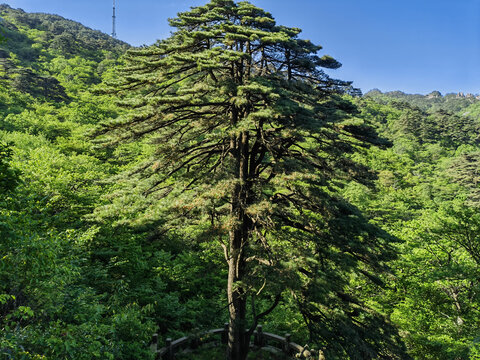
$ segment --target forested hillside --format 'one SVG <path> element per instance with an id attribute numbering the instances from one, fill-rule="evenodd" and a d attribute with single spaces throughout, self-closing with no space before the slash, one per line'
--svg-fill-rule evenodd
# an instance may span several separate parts
<path id="1" fill-rule="evenodd" d="M 372 297 L 378 300 L 385 312 L 399 329 L 412 357 L 418 359 L 476 359 L 478 355 L 478 305 L 479 299 L 478 266 L 478 187 L 477 183 L 479 140 L 479 118 L 454 115 L 445 111 L 429 113 L 407 103 L 394 102 L 387 105 L 367 99 L 355 99 L 363 117 L 369 118 L 376 126 L 379 133 L 391 140 L 394 146 L 384 152 L 373 149 L 363 158 L 366 164 L 377 171 L 378 177 L 374 191 L 351 184 L 345 190 L 344 195 L 360 208 L 371 220 L 402 241 L 397 248 L 399 258 L 391 263 L 391 273 L 384 279 L 386 288 Z"/>
<path id="2" fill-rule="evenodd" d="M 144 278 L 143 272 L 155 273 L 148 249 L 139 246 L 127 232 L 100 227 L 85 218 L 95 209 L 109 185 L 105 181 L 123 165 L 115 161 L 113 154 L 96 150 L 85 134 L 99 121 L 116 116 L 118 111 L 108 98 L 92 95 L 91 90 L 107 76 L 129 45 L 55 15 L 30 14 L 1 5 L 0 10 L 2 19 L 1 28 L 5 40 L 1 45 L 0 113 L 1 172 L 0 213 L 0 317 L 1 321 L 0 350 L 2 359 L 105 359 L 148 358 L 146 346 L 155 327 L 150 317 L 155 305 L 175 308 L 176 295 L 169 293 L 173 300 L 165 302 L 158 295 L 166 285 L 161 279 Z M 155 252 L 153 257 L 170 259 L 167 254 Z M 136 289 L 127 290 L 133 283 Z"/>
<path id="3" fill-rule="evenodd" d="M 458 113 L 467 108 L 480 102 L 480 96 L 468 93 L 466 94 L 462 92 L 454 93 L 450 93 L 443 95 L 438 91 L 433 91 L 427 95 L 415 94 L 408 94 L 401 91 L 394 91 L 382 93 L 379 89 L 374 89 L 366 93 L 365 97 L 373 99 L 377 102 L 386 103 L 393 102 L 406 102 L 425 111 L 433 112 L 446 111 L 452 113 Z"/>
<path id="4" fill-rule="evenodd" d="M 150 47 L 136 48 L 56 15 L 30 14 L 1 4 L 0 87 L 0 359 L 154 359 L 148 344 L 155 331 L 163 341 L 219 327 L 230 320 L 229 359 L 275 357 L 239 349 L 258 323 L 274 334 L 292 333 L 292 340 L 320 351 L 326 359 L 480 359 L 480 250 L 479 235 L 480 105 L 475 96 L 433 92 L 426 96 L 372 91 L 363 96 L 352 96 L 352 84 L 329 77 L 341 64 L 321 51 L 321 47 L 301 38 L 300 29 L 277 26 L 271 14 L 244 2 L 216 0 L 171 19 L 174 34 Z M 224 348 L 202 353 L 205 359 L 225 359 Z M 201 359 L 195 352 L 186 358 Z"/>

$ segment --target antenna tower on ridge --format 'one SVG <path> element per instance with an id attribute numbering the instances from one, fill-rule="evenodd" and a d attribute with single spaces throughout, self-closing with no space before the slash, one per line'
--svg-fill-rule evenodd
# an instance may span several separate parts
<path id="1" fill-rule="evenodd" d="M 116 0 L 113 0 L 113 8 L 112 25 L 112 37 L 115 38 L 116 38 Z"/>

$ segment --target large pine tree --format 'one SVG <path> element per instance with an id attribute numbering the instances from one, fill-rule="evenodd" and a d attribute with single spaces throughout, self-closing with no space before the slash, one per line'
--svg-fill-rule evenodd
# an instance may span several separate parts
<path id="1" fill-rule="evenodd" d="M 346 354 L 358 351 L 362 358 L 381 356 L 393 358 L 392 351 L 384 349 L 397 341 L 390 338 L 376 342 L 372 334 L 382 323 L 368 320 L 371 313 L 349 292 L 348 283 L 352 276 L 374 278 L 369 271 L 381 269 L 383 260 L 389 256 L 388 245 L 357 211 L 335 195 L 337 187 L 346 181 L 370 182 L 374 177 L 367 169 L 351 160 L 354 152 L 379 141 L 374 132 L 362 122 L 349 115 L 354 109 L 340 95 L 351 88 L 350 83 L 331 79 L 321 68 L 337 68 L 341 65 L 329 56 L 318 57 L 321 47 L 298 37 L 301 30 L 277 25 L 271 15 L 247 2 L 213 0 L 207 4 L 180 14 L 169 22 L 176 30 L 169 38 L 153 46 L 129 51 L 117 81 L 108 90 L 118 94 L 120 104 L 130 109 L 127 115 L 102 126 L 97 132 L 112 143 L 147 138 L 156 145 L 156 153 L 138 170 L 144 180 L 141 187 L 145 196 L 162 202 L 164 226 L 178 226 L 180 218 L 183 224 L 202 224 L 204 236 L 218 243 L 224 253 L 228 270 L 228 303 L 230 318 L 227 359 L 244 360 L 248 352 L 250 338 L 259 320 L 271 312 L 289 288 L 293 291 L 311 331 L 326 342 L 336 338 Z M 348 309 L 339 323 L 350 324 L 349 334 L 338 335 L 327 315 L 329 305 Z M 356 337 L 355 350 L 348 348 L 352 332 Z M 258 298 L 263 297 L 262 308 L 258 309 Z"/>

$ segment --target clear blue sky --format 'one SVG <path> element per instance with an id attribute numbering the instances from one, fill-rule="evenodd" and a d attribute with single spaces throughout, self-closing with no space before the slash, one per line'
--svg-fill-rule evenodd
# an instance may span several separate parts
<path id="1" fill-rule="evenodd" d="M 329 73 L 334 77 L 352 81 L 365 92 L 375 87 L 383 91 L 398 90 L 413 93 L 427 93 L 436 89 L 443 93 L 460 91 L 465 92 L 480 93 L 480 0 L 251 0 L 254 4 L 272 13 L 279 24 L 298 27 L 304 29 L 303 36 L 324 47 L 324 53 L 332 55 L 344 64 L 342 68 Z M 157 39 L 168 37 L 170 30 L 167 19 L 192 6 L 202 5 L 207 0 L 117 0 L 117 37 L 133 45 L 152 44 Z M 30 12 L 54 13 L 82 23 L 92 28 L 111 33 L 112 0 L 2 0 L 13 7 Z"/>

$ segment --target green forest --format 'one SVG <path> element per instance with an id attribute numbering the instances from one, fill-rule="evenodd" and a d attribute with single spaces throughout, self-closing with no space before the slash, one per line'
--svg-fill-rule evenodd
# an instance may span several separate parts
<path id="1" fill-rule="evenodd" d="M 286 359 L 249 345 L 259 324 L 265 332 L 291 336 L 291 341 L 313 350 L 310 359 L 395 359 L 480 360 L 480 98 L 471 94 L 411 94 L 373 90 L 363 95 L 351 82 L 330 77 L 341 64 L 316 44 L 302 38 L 301 29 L 278 25 L 270 13 L 245 1 L 213 0 L 170 19 L 172 35 L 150 46 L 135 47 L 60 16 L 27 12 L 0 4 L 0 359 L 25 360 L 156 359 L 149 343 L 156 332 L 160 348 L 167 338 L 195 337 L 228 323 L 226 343 L 178 354 L 176 359 Z"/>

